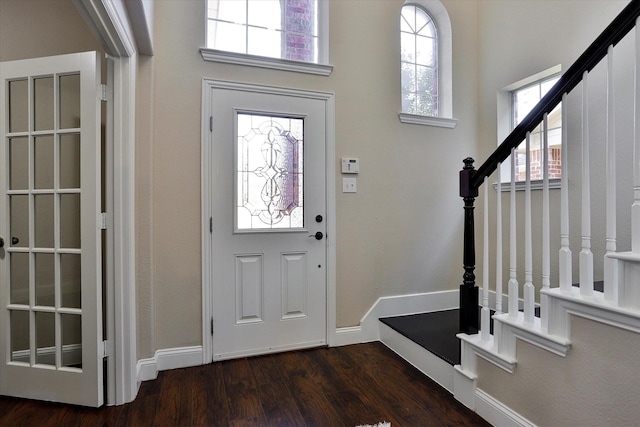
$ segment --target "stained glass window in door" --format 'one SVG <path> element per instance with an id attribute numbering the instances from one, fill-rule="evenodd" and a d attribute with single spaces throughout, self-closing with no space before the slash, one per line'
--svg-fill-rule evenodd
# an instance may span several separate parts
<path id="1" fill-rule="evenodd" d="M 258 114 L 238 113 L 237 117 L 236 174 L 236 231 L 283 229 L 300 229 L 304 228 L 303 205 L 303 138 L 304 119 Z"/>

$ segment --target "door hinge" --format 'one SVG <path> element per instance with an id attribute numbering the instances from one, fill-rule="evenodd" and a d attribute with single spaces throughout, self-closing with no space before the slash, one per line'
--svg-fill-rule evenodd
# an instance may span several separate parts
<path id="1" fill-rule="evenodd" d="M 210 116 L 210 122 L 209 120 L 210 127 L 210 131 L 213 132 L 213 118 L 214 117 Z"/>
<path id="2" fill-rule="evenodd" d="M 102 348 L 101 355 L 102 353 L 102 358 L 105 358 L 113 356 L 113 349 L 112 342 L 108 340 L 104 340 L 106 341 L 102 341 Z"/>
<path id="3" fill-rule="evenodd" d="M 213 231 L 213 222 L 212 217 L 210 217 L 209 224 L 209 228 L 211 235 Z"/>
<path id="4" fill-rule="evenodd" d="M 98 229 L 101 230 L 105 230 L 109 228 L 109 217 L 106 212 L 100 212 L 98 215 Z"/>
<path id="5" fill-rule="evenodd" d="M 103 212 L 98 214 L 98 229 L 103 230 L 109 229 L 108 228 L 108 217 L 106 212 Z"/>
<path id="6" fill-rule="evenodd" d="M 213 337 L 214 333 L 214 322 L 213 318 L 211 318 L 210 327 L 211 334 Z"/>
<path id="7" fill-rule="evenodd" d="M 98 87 L 98 99 L 102 101 L 107 101 L 111 100 L 112 93 L 110 88 L 106 85 L 101 83 Z"/>

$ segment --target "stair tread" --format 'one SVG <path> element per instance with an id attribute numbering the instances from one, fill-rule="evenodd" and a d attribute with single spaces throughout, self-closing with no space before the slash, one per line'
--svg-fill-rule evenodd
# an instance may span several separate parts
<path id="1" fill-rule="evenodd" d="M 460 364 L 460 348 L 459 341 L 456 335 L 459 331 L 459 309 L 441 311 L 383 318 L 378 319 L 383 323 L 414 342 L 452 365 Z"/>
<path id="2" fill-rule="evenodd" d="M 459 309 L 448 310 L 379 318 L 380 321 L 394 330 L 452 365 L 460 364 L 460 347 L 459 340 L 456 336 L 459 332 Z M 594 290 L 602 292 L 603 281 L 594 282 Z M 535 316 L 540 318 L 540 307 L 535 306 Z M 572 286 L 579 286 L 577 283 Z"/>

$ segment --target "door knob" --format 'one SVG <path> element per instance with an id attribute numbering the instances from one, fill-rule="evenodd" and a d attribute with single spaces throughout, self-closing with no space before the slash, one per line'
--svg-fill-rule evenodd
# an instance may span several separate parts
<path id="1" fill-rule="evenodd" d="M 1 236 L 0 238 L 0 248 L 3 248 L 4 246 L 4 240 Z"/>
<path id="2" fill-rule="evenodd" d="M 17 245 L 19 242 L 19 238 L 15 237 L 12 237 L 11 240 L 11 244 L 13 245 Z"/>
<path id="3" fill-rule="evenodd" d="M 319 231 L 314 234 L 313 234 L 308 237 L 313 237 L 317 240 L 322 240 L 323 236 L 323 233 Z"/>

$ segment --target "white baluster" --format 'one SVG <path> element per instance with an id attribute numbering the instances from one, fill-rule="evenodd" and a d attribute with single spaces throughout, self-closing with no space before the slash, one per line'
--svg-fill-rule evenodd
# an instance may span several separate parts
<path id="1" fill-rule="evenodd" d="M 616 154 L 615 127 L 615 109 L 614 104 L 615 100 L 614 87 L 613 64 L 613 46 L 609 46 L 607 57 L 607 104 L 606 127 L 607 128 L 606 151 L 606 253 L 604 257 L 604 295 L 607 300 L 617 302 L 618 298 L 618 269 L 617 260 L 607 256 L 607 254 L 615 253 L 617 244 L 616 227 Z"/>
<path id="2" fill-rule="evenodd" d="M 549 154 L 548 131 L 548 115 L 545 113 L 543 117 L 542 129 L 543 133 L 542 137 L 542 161 L 543 165 L 542 169 L 543 173 L 542 204 L 542 289 L 547 291 L 550 287 L 550 216 L 549 211 L 550 207 L 549 196 Z M 543 331 L 547 331 L 548 327 L 547 302 L 548 304 L 547 296 L 541 294 L 540 297 L 541 322 Z"/>
<path id="3" fill-rule="evenodd" d="M 570 248 L 569 219 L 569 201 L 568 193 L 569 169 L 567 140 L 568 134 L 567 130 L 568 126 L 567 117 L 567 113 L 568 107 L 566 102 L 568 94 L 564 93 L 562 99 L 562 120 L 561 155 L 562 174 L 561 183 L 561 228 L 560 232 L 561 238 L 561 247 L 559 253 L 559 281 L 560 287 L 563 292 L 570 292 L 572 285 L 572 252 Z"/>
<path id="4" fill-rule="evenodd" d="M 525 185 L 525 273 L 525 280 L 523 288 L 524 304 L 524 316 L 525 322 L 532 323 L 534 319 L 534 301 L 535 297 L 534 292 L 533 280 L 532 241 L 531 208 L 531 187 L 530 170 L 531 166 L 530 153 L 530 132 L 527 132 L 525 145 L 526 147 L 526 152 L 525 156 L 526 160 Z"/>
<path id="5" fill-rule="evenodd" d="M 582 211 L 581 220 L 581 247 L 582 247 L 579 258 L 580 266 L 580 293 L 584 296 L 589 296 L 593 294 L 593 254 L 591 250 L 590 182 L 590 169 L 589 165 L 590 159 L 589 152 L 590 148 L 589 131 L 589 114 L 588 91 L 588 72 L 584 72 L 582 82 L 583 88 L 582 111 L 582 197 L 581 209 Z"/>
<path id="6" fill-rule="evenodd" d="M 490 335 L 490 320 L 489 297 L 489 213 L 488 190 L 489 184 L 488 177 L 485 177 L 484 182 L 484 219 L 483 223 L 484 227 L 483 244 L 483 280 L 482 299 L 481 322 L 481 339 L 484 341 L 489 341 Z"/>
<path id="7" fill-rule="evenodd" d="M 636 20 L 635 57 L 635 76 L 634 119 L 634 138 L 633 161 L 633 178 L 634 198 L 631 215 L 632 223 L 632 252 L 636 253 L 640 253 L 640 18 Z"/>
<path id="8" fill-rule="evenodd" d="M 517 277 L 517 245 L 516 226 L 516 192 L 515 188 L 516 172 L 516 152 L 515 148 L 511 150 L 511 172 L 510 195 L 510 267 L 510 275 L 508 284 L 509 312 L 509 317 L 518 317 L 518 293 L 519 293 Z"/>
<path id="9" fill-rule="evenodd" d="M 497 170 L 497 181 L 496 224 L 496 283 L 495 308 L 496 314 L 502 314 L 503 309 L 502 306 L 503 291 L 502 260 L 503 255 L 502 232 L 502 188 L 501 181 L 501 163 L 498 163 Z"/>

